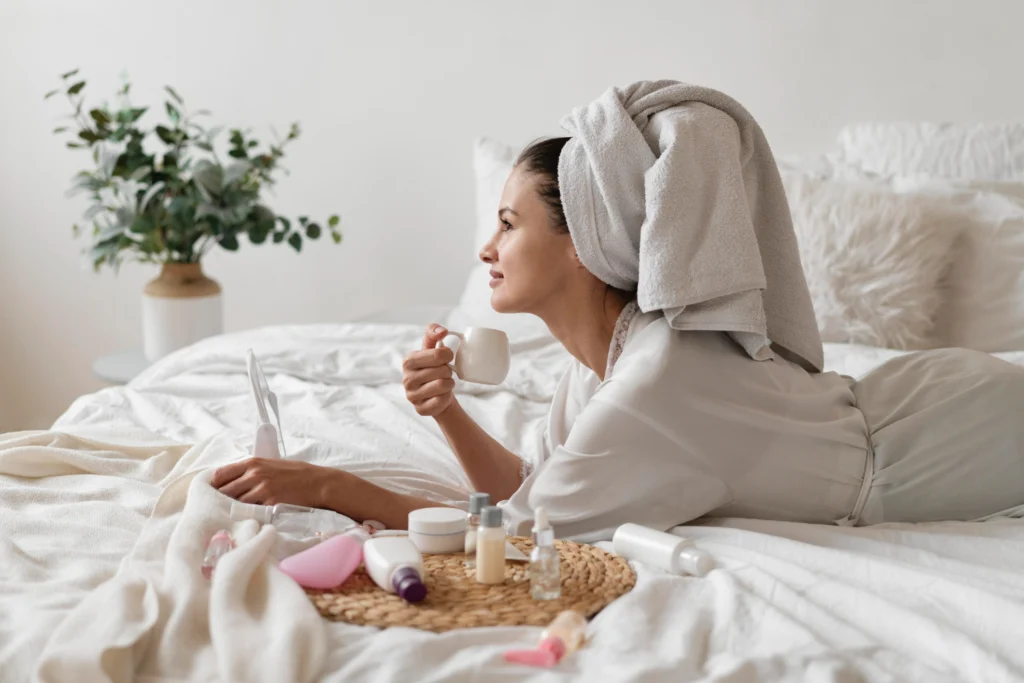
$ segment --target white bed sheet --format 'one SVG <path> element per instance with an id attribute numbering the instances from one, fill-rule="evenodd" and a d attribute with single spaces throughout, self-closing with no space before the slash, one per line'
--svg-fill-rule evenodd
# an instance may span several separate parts
<path id="1" fill-rule="evenodd" d="M 534 641 L 538 629 L 486 629 L 435 635 L 404 629 L 379 630 L 325 622 L 326 659 L 315 681 L 518 680 L 532 674 L 537 680 L 750 681 L 1024 680 L 1024 521 L 998 520 L 982 524 L 885 525 L 858 529 L 746 520 L 722 520 L 681 528 L 714 554 L 721 568 L 703 579 L 672 577 L 639 568 L 638 587 L 593 619 L 587 647 L 547 674 L 505 664 L 499 653 Z M 270 328 L 208 340 L 164 360 L 126 387 L 112 388 L 78 399 L 54 426 L 54 433 L 12 436 L 0 442 L 0 567 L 0 681 L 27 680 L 45 645 L 51 659 L 78 636 L 73 628 L 103 614 L 98 604 L 126 555 L 132 553 L 160 492 L 188 467 L 217 463 L 250 446 L 254 409 L 245 377 L 244 350 L 254 347 L 281 402 L 288 448 L 293 457 L 343 468 L 394 488 L 448 502 L 463 501 L 468 483 L 433 422 L 416 416 L 398 385 L 400 359 L 421 340 L 422 328 L 393 324 Z M 518 341 L 510 380 L 497 390 L 463 386 L 461 400 L 484 427 L 511 448 L 530 457 L 558 376 L 568 359 L 559 347 L 537 339 Z M 898 352 L 844 345 L 827 345 L 828 367 L 855 377 Z M 215 517 L 222 502 L 190 494 L 193 518 Z M 181 671 L 224 671 L 224 656 L 195 658 Z M 154 663 L 151 651 L 143 663 L 154 671 L 175 672 L 175 662 Z M 243 654 L 257 664 L 270 652 L 250 647 Z M 85 649 L 75 655 L 99 661 L 101 653 Z M 1024 354 L 1009 354 L 1007 359 L 1024 365 Z M 204 444 L 192 451 L 174 443 Z M 49 680 L 63 680 L 51 666 Z"/>

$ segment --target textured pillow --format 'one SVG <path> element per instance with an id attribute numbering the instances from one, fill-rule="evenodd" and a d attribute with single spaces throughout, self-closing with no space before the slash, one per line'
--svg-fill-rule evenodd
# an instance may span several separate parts
<path id="1" fill-rule="evenodd" d="M 900 349 L 932 348 L 940 344 L 933 334 L 935 316 L 944 296 L 940 284 L 950 265 L 953 248 L 963 217 L 951 203 L 924 194 L 901 194 L 879 185 L 813 179 L 801 174 L 783 174 L 802 261 L 823 342 L 857 343 Z"/>
<path id="2" fill-rule="evenodd" d="M 518 155 L 518 150 L 495 140 L 483 138 L 475 142 L 473 162 L 475 178 L 476 212 L 476 226 L 472 258 L 476 259 L 480 250 L 494 234 L 497 228 L 497 209 L 505 183 Z M 467 280 L 459 303 L 449 316 L 447 324 L 456 330 L 471 326 L 490 327 L 506 331 L 511 337 L 519 339 L 551 335 L 546 326 L 538 317 L 527 314 L 499 314 L 492 309 L 490 303 L 489 266 L 478 261 Z"/>
<path id="3" fill-rule="evenodd" d="M 921 175 L 937 178 L 965 180 L 1024 180 L 1024 123 L 989 123 L 962 125 L 946 123 L 915 122 L 911 123 L 860 123 L 844 127 L 838 135 L 839 159 L 865 172 L 887 177 Z"/>
<path id="4" fill-rule="evenodd" d="M 954 203 L 968 217 L 957 245 L 947 280 L 947 292 L 936 316 L 935 335 L 941 345 L 965 347 L 992 353 L 1024 350 L 1024 184 L 898 179 L 892 182 L 898 190 L 932 194 Z"/>

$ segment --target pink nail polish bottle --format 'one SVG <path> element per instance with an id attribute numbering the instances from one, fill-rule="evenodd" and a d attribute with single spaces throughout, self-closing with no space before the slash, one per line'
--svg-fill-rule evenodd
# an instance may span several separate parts
<path id="1" fill-rule="evenodd" d="M 363 559 L 362 546 L 370 537 L 362 527 L 358 527 L 341 535 L 332 537 L 310 548 L 282 560 L 279 565 L 281 571 L 292 578 L 303 587 L 317 589 L 330 589 L 342 584 L 359 566 Z"/>
<path id="2" fill-rule="evenodd" d="M 530 650 L 515 650 L 507 651 L 504 656 L 507 662 L 546 668 L 551 668 L 567 655 L 579 649 L 583 643 L 587 626 L 587 619 L 577 611 L 567 610 L 558 614 L 553 622 L 546 628 L 536 649 Z"/>

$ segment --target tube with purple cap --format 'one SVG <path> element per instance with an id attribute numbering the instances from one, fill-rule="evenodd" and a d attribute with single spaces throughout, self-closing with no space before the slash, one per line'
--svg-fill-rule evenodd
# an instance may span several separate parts
<path id="1" fill-rule="evenodd" d="M 427 590 L 423 578 L 423 567 L 422 554 L 411 540 L 405 537 L 379 537 L 368 540 L 363 547 L 363 558 L 366 569 L 372 580 L 381 588 L 400 597 L 410 603 L 419 602 L 426 598 Z"/>

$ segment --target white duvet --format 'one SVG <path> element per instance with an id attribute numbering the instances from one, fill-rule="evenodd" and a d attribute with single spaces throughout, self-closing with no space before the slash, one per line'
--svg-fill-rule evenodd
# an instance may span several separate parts
<path id="1" fill-rule="evenodd" d="M 165 359 L 126 388 L 111 388 L 77 400 L 51 431 L 0 436 L 0 681 L 220 680 L 225 681 L 392 681 L 560 679 L 671 681 L 889 681 L 1024 681 L 1024 521 L 845 528 L 731 519 L 681 528 L 716 556 L 720 568 L 703 579 L 672 577 L 640 568 L 637 587 L 592 620 L 586 647 L 547 674 L 504 663 L 500 652 L 534 642 L 537 628 L 484 629 L 436 635 L 405 629 L 379 630 L 322 621 L 302 592 L 273 566 L 282 541 L 271 529 L 236 529 L 243 540 L 208 583 L 197 571 L 204 540 L 227 521 L 227 500 L 205 483 L 208 468 L 244 455 L 251 442 L 255 412 L 245 375 L 244 350 L 254 347 L 280 399 L 290 457 L 341 467 L 394 488 L 448 502 L 463 501 L 468 483 L 433 423 L 414 414 L 398 385 L 400 359 L 421 339 L 420 327 L 355 325 L 271 328 L 213 339 Z M 510 380 L 498 389 L 465 388 L 460 400 L 488 431 L 528 458 L 566 356 L 557 346 L 536 340 L 518 343 Z M 856 377 L 896 352 L 851 346 L 828 346 L 828 367 Z"/>

